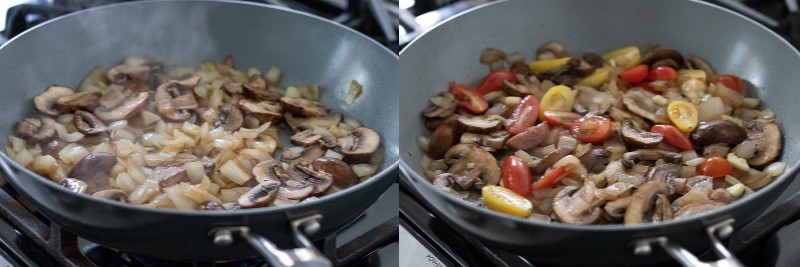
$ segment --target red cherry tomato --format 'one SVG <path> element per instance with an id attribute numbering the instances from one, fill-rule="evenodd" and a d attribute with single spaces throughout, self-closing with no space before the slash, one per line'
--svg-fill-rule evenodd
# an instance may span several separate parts
<path id="1" fill-rule="evenodd" d="M 629 83 L 633 84 L 638 83 L 644 81 L 648 74 L 648 65 L 639 65 L 639 66 L 626 70 L 619 74 L 620 78 Z"/>
<path id="2" fill-rule="evenodd" d="M 715 84 L 720 83 L 724 84 L 726 86 L 725 87 L 729 88 L 738 92 L 742 92 L 742 83 L 740 78 L 734 75 L 726 74 L 725 75 L 721 75 L 716 78 L 713 83 Z"/>
<path id="3" fill-rule="evenodd" d="M 566 166 L 560 166 L 544 174 L 544 176 L 532 185 L 532 189 L 536 190 L 537 189 L 554 188 L 560 183 L 560 179 L 566 171 Z"/>
<path id="4" fill-rule="evenodd" d="M 571 128 L 572 135 L 577 139 L 583 142 L 596 144 L 604 142 L 608 137 L 611 131 L 611 124 L 610 120 L 604 117 L 591 115 L 584 117 L 577 121 Z"/>
<path id="5" fill-rule="evenodd" d="M 669 80 L 674 79 L 677 75 L 677 74 L 676 70 L 671 67 L 667 66 L 660 66 L 650 70 L 647 76 L 647 79 L 652 81 L 659 80 Z"/>
<path id="6" fill-rule="evenodd" d="M 725 158 L 719 157 L 713 157 L 708 159 L 707 159 L 699 165 L 696 170 L 697 174 L 709 176 L 716 178 L 721 177 L 732 174 L 734 170 L 732 166 Z"/>
<path id="7" fill-rule="evenodd" d="M 581 115 L 573 112 L 565 111 L 555 111 L 549 110 L 544 112 L 544 116 L 546 121 L 551 125 L 564 127 L 569 129 L 572 125 L 582 117 Z"/>
<path id="8" fill-rule="evenodd" d="M 484 112 L 488 109 L 488 102 L 473 88 L 467 85 L 450 82 L 450 93 L 454 96 L 457 106 L 458 106 L 474 114 L 480 114 Z"/>
<path id="9" fill-rule="evenodd" d="M 509 156 L 504 160 L 502 172 L 502 178 L 503 186 L 526 198 L 531 195 L 531 189 L 532 177 L 529 169 L 526 163 L 518 157 L 514 156 Z"/>
<path id="10" fill-rule="evenodd" d="M 669 144 L 674 146 L 686 150 L 690 150 L 694 148 L 689 138 L 681 131 L 676 127 L 672 125 L 653 125 L 650 130 L 650 132 L 662 134 L 663 136 L 663 141 Z"/>
<path id="11" fill-rule="evenodd" d="M 511 72 L 502 68 L 497 70 L 493 71 L 484 77 L 477 87 L 477 91 L 482 95 L 484 95 L 490 92 L 502 90 L 504 85 L 502 80 L 506 80 L 512 83 L 516 83 L 516 76 Z"/>
<path id="12" fill-rule="evenodd" d="M 535 125 L 538 117 L 539 109 L 539 101 L 532 95 L 528 95 L 517 105 L 508 120 L 510 122 L 506 128 L 511 135 L 516 135 Z"/>

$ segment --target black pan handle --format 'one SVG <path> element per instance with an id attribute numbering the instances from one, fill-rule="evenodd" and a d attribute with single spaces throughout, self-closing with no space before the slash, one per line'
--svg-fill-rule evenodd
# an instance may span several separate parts
<path id="1" fill-rule="evenodd" d="M 800 191 L 791 196 L 786 201 L 770 211 L 757 218 L 733 234 L 730 239 L 729 244 L 732 250 L 738 253 L 742 253 L 747 251 L 755 244 L 759 244 L 781 228 L 800 219 Z"/>
<path id="2" fill-rule="evenodd" d="M 323 216 L 316 214 L 291 221 L 292 234 L 296 242 L 299 247 L 292 249 L 280 249 L 273 243 L 266 238 L 256 233 L 253 233 L 248 226 L 224 227 L 214 228 L 209 234 L 213 239 L 215 244 L 222 246 L 230 245 L 233 241 L 235 235 L 242 237 L 261 254 L 270 266 L 279 267 L 329 267 L 333 265 L 311 242 L 306 235 L 315 234 L 320 228 L 319 222 Z"/>
<path id="3" fill-rule="evenodd" d="M 721 243 L 719 239 L 729 237 L 733 231 L 733 219 L 728 219 L 710 226 L 705 229 L 712 244 L 712 250 L 719 256 L 719 260 L 707 262 L 701 261 L 688 250 L 671 241 L 665 236 L 641 239 L 633 243 L 634 254 L 639 255 L 648 255 L 652 253 L 652 245 L 658 245 L 663 249 L 674 259 L 683 266 L 690 267 L 744 267 L 744 265 Z"/>

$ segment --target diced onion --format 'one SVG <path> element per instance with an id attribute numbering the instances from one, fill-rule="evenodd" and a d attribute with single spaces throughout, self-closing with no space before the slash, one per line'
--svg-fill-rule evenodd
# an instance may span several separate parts
<path id="1" fill-rule="evenodd" d="M 234 160 L 229 160 L 221 166 L 219 170 L 221 174 L 233 182 L 237 184 L 242 185 L 246 183 L 251 178 L 251 174 L 243 171 Z"/>
<path id="2" fill-rule="evenodd" d="M 65 126 L 59 123 L 55 123 L 55 129 L 60 139 L 72 143 L 76 142 L 82 139 L 83 139 L 84 135 L 82 133 L 78 132 L 69 133 Z"/>
<path id="3" fill-rule="evenodd" d="M 684 165 L 695 167 L 701 164 L 706 159 L 699 157 L 686 161 L 684 161 Z"/>
<path id="4" fill-rule="evenodd" d="M 416 138 L 416 141 L 419 147 L 424 151 L 428 151 L 430 139 L 426 136 L 422 135 Z"/>
<path id="5" fill-rule="evenodd" d="M 787 165 L 785 162 L 776 161 L 768 165 L 764 168 L 764 172 L 765 172 L 774 177 L 781 175 L 784 171 Z"/>
<path id="6" fill-rule="evenodd" d="M 351 166 L 352 170 L 355 172 L 358 177 L 362 178 L 367 177 L 373 174 L 377 171 L 376 167 L 369 164 L 356 164 Z"/>
<path id="7" fill-rule="evenodd" d="M 328 149 L 324 155 L 324 157 L 326 157 L 340 159 L 340 160 L 343 159 L 343 155 L 338 153 L 334 151 L 329 149 L 329 151 Z"/>
<path id="8" fill-rule="evenodd" d="M 205 170 L 203 164 L 200 162 L 188 162 L 183 165 L 183 169 L 184 168 L 191 183 L 196 184 L 200 183 L 205 175 Z"/>
<path id="9" fill-rule="evenodd" d="M 737 157 L 734 153 L 728 153 L 727 156 L 727 161 L 735 168 L 743 171 L 747 171 L 751 168 L 748 164 L 746 159 L 741 158 Z"/>
<path id="10" fill-rule="evenodd" d="M 738 157 L 745 159 L 749 159 L 753 157 L 755 152 L 755 143 L 751 141 L 747 140 L 745 140 L 733 148 L 732 152 Z"/>
<path id="11" fill-rule="evenodd" d="M 719 120 L 725 112 L 724 105 L 723 101 L 718 97 L 713 97 L 709 99 L 700 103 L 697 107 L 698 118 L 700 122 L 706 122 L 715 120 Z"/>

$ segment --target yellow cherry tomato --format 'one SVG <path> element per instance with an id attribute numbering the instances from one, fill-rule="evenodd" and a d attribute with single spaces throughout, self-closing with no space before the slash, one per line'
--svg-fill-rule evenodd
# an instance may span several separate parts
<path id="1" fill-rule="evenodd" d="M 585 77 L 579 81 L 580 84 L 588 86 L 597 88 L 607 80 L 609 75 L 610 69 L 609 67 L 600 67 L 602 68 L 595 69 L 593 73 Z"/>
<path id="2" fill-rule="evenodd" d="M 483 200 L 487 207 L 493 210 L 515 216 L 524 217 L 528 217 L 532 211 L 532 204 L 530 201 L 509 189 L 499 186 L 493 186 L 489 185 L 482 188 L 482 194 Z"/>
<path id="3" fill-rule="evenodd" d="M 636 66 L 640 64 L 641 57 L 640 52 L 638 47 L 634 46 L 630 46 L 611 51 L 603 56 L 603 58 L 608 64 L 613 60 L 616 66 L 622 66 L 626 68 L 630 68 Z"/>
<path id="4" fill-rule="evenodd" d="M 569 61 L 570 57 L 564 57 L 562 58 L 547 60 L 534 61 L 529 64 L 529 68 L 534 72 L 538 74 L 554 69 L 565 64 Z"/>
<path id="5" fill-rule="evenodd" d="M 545 94 L 540 101 L 540 107 L 539 118 L 544 121 L 545 120 L 544 113 L 546 111 L 572 111 L 576 96 L 576 92 L 573 92 L 569 87 L 562 85 L 558 85 L 549 89 Z"/>
<path id="6" fill-rule="evenodd" d="M 675 126 L 679 128 L 682 132 L 691 132 L 697 127 L 698 123 L 698 112 L 695 106 L 689 102 L 681 100 L 677 100 L 679 101 L 674 101 L 669 104 L 667 110 L 668 116 Z"/>

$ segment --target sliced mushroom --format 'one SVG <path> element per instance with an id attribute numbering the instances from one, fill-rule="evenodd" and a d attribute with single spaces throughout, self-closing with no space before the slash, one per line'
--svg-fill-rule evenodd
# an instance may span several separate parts
<path id="1" fill-rule="evenodd" d="M 256 84 L 251 84 L 243 84 L 242 87 L 243 94 L 246 98 L 253 99 L 260 101 L 279 101 L 283 94 L 276 88 L 270 86 L 263 90 L 253 85 Z"/>
<path id="2" fill-rule="evenodd" d="M 331 132 L 324 128 L 319 127 L 312 125 L 308 125 L 305 124 L 297 126 L 297 130 L 301 132 L 299 132 L 294 134 L 290 139 L 293 144 L 303 146 L 309 146 L 317 144 L 320 144 L 325 147 L 330 148 L 335 147 L 338 143 L 337 139 Z"/>
<path id="3" fill-rule="evenodd" d="M 150 81 L 154 72 L 157 72 L 161 69 L 160 64 L 141 57 L 129 57 L 124 59 L 122 64 L 110 69 L 107 74 L 107 77 L 110 82 L 118 84 L 122 84 L 132 80 L 139 81 Z"/>
<path id="4" fill-rule="evenodd" d="M 79 179 L 87 183 L 87 191 L 92 192 L 109 187 L 108 180 L 110 171 L 117 162 L 117 158 L 114 154 L 106 152 L 93 152 L 95 153 L 90 153 L 85 156 L 73 166 L 68 175 L 68 177 Z"/>
<path id="5" fill-rule="evenodd" d="M 324 107 L 319 102 L 300 98 L 280 97 L 280 103 L 283 108 L 293 113 L 302 115 L 306 117 L 325 116 L 328 112 L 328 108 Z"/>
<path id="6" fill-rule="evenodd" d="M 729 192 L 729 191 L 724 188 L 717 188 L 712 191 L 709 196 L 710 199 L 718 201 L 727 204 L 731 203 L 736 200 L 736 197 Z"/>
<path id="7" fill-rule="evenodd" d="M 726 204 L 721 202 L 712 200 L 700 202 L 693 202 L 686 205 L 680 208 L 675 214 L 675 218 L 682 218 L 694 215 L 701 214 L 708 212 L 717 208 L 725 205 Z"/>
<path id="8" fill-rule="evenodd" d="M 709 145 L 703 148 L 702 157 L 706 158 L 717 157 L 724 157 L 729 153 L 730 149 L 729 145 L 725 143 L 719 143 L 715 144 Z"/>
<path id="9" fill-rule="evenodd" d="M 239 129 L 242 125 L 244 121 L 244 117 L 242 113 L 239 108 L 233 105 L 225 103 L 226 104 L 221 104 L 218 108 L 218 119 L 212 124 L 216 127 L 221 127 L 227 131 L 235 131 Z"/>
<path id="10" fill-rule="evenodd" d="M 99 191 L 93 194 L 93 196 L 99 197 L 101 198 L 108 199 L 124 203 L 128 203 L 128 196 L 124 191 L 117 189 L 109 189 L 105 190 Z"/>
<path id="11" fill-rule="evenodd" d="M 658 181 L 666 183 L 673 178 L 677 178 L 680 176 L 680 172 L 681 166 L 676 164 L 668 163 L 663 164 L 657 164 L 651 168 L 648 172 L 646 176 L 646 181 Z"/>
<path id="12" fill-rule="evenodd" d="M 755 143 L 756 151 L 754 157 L 748 160 L 749 165 L 757 167 L 765 165 L 773 161 L 779 155 L 782 145 L 782 139 L 780 130 L 777 124 L 773 120 L 757 119 L 747 123 L 747 140 Z"/>
<path id="13" fill-rule="evenodd" d="M 700 124 L 697 128 L 691 135 L 692 143 L 696 146 L 703 147 L 718 143 L 722 143 L 734 145 L 739 144 L 747 138 L 748 133 L 744 128 L 733 122 L 725 120 L 716 120 Z"/>
<path id="14" fill-rule="evenodd" d="M 197 209 L 200 210 L 206 210 L 204 211 L 213 210 L 226 210 L 226 208 L 221 204 L 215 201 L 211 200 L 210 201 L 206 201 L 198 204 Z"/>
<path id="15" fill-rule="evenodd" d="M 649 181 L 638 188 L 631 197 L 631 201 L 626 211 L 624 219 L 625 225 L 633 225 L 642 223 L 645 213 L 650 210 L 653 209 L 655 201 L 658 195 L 667 193 L 668 189 L 666 184 L 660 181 Z"/>
<path id="16" fill-rule="evenodd" d="M 337 113 L 333 115 L 329 115 L 317 117 L 301 118 L 295 117 L 290 113 L 286 112 L 283 116 L 285 120 L 289 127 L 296 131 L 296 126 L 303 124 L 308 124 L 323 128 L 328 129 L 339 124 L 342 120 L 342 113 Z"/>
<path id="17" fill-rule="evenodd" d="M 675 69 L 678 69 L 684 61 L 684 57 L 678 52 L 674 50 L 668 49 L 659 49 L 651 53 L 642 59 L 641 63 L 652 67 L 663 66 L 669 66 Z"/>
<path id="18" fill-rule="evenodd" d="M 538 125 L 531 127 L 520 133 L 511 137 L 506 141 L 506 145 L 512 149 L 525 150 L 533 148 L 537 146 L 547 138 L 548 134 L 550 128 L 548 122 L 543 122 Z"/>
<path id="19" fill-rule="evenodd" d="M 290 177 L 295 180 L 308 183 L 314 187 L 313 194 L 317 194 L 328 190 L 332 184 L 334 179 L 332 174 L 317 170 L 308 165 L 303 165 L 296 163 L 294 163 L 289 166 L 288 172 Z"/>
<path id="20" fill-rule="evenodd" d="M 664 109 L 665 107 L 657 104 L 651 99 L 655 94 L 642 90 L 629 90 L 623 95 L 622 100 L 626 108 L 632 112 L 657 124 L 668 124 L 670 122 L 666 115 L 658 112 L 660 109 Z"/>
<path id="21" fill-rule="evenodd" d="M 109 86 L 108 90 L 105 93 L 98 101 L 99 105 L 94 111 L 95 115 L 106 122 L 129 119 L 140 112 L 147 104 L 147 100 L 150 94 L 148 91 L 137 92 L 131 89 L 126 89 L 120 86 Z"/>
<path id="22" fill-rule="evenodd" d="M 457 121 L 460 127 L 466 131 L 469 132 L 484 134 L 493 132 L 499 130 L 502 126 L 502 121 L 494 117 L 478 116 L 466 115 L 462 115 L 458 117 Z"/>
<path id="23" fill-rule="evenodd" d="M 464 191 L 470 190 L 472 188 L 479 190 L 485 186 L 485 182 L 481 179 L 482 169 L 478 168 L 473 162 L 461 161 L 456 161 L 448 170 L 447 172 L 453 174 L 452 179 L 453 186 L 457 185 L 459 190 Z"/>
<path id="24" fill-rule="evenodd" d="M 448 92 L 443 92 L 438 95 L 431 98 L 431 105 L 423 112 L 423 116 L 427 118 L 443 118 L 451 115 L 455 113 L 456 108 L 456 104 L 453 95 Z"/>
<path id="25" fill-rule="evenodd" d="M 658 194 L 655 203 L 655 207 L 654 212 L 652 217 L 652 221 L 655 222 L 671 220 L 674 216 L 671 204 L 669 200 L 665 194 Z"/>
<path id="26" fill-rule="evenodd" d="M 352 130 L 349 136 L 343 137 L 338 140 L 344 158 L 343 160 L 348 163 L 357 163 L 364 162 L 370 159 L 371 155 L 376 151 L 380 143 L 380 136 L 374 130 L 364 127 L 360 127 Z"/>
<path id="27" fill-rule="evenodd" d="M 586 153 L 580 157 L 581 164 L 585 167 L 587 171 L 594 173 L 600 173 L 605 169 L 609 162 L 609 157 L 611 154 L 608 150 L 599 148 L 598 149 L 594 149 Z"/>
<path id="28" fill-rule="evenodd" d="M 634 147 L 647 148 L 654 147 L 663 141 L 663 135 L 659 133 L 654 133 L 638 129 L 634 126 L 632 121 L 626 120 L 621 123 L 620 134 L 623 140 L 626 144 Z"/>
<path id="29" fill-rule="evenodd" d="M 185 121 L 191 117 L 194 109 L 198 108 L 198 104 L 191 90 L 181 90 L 181 86 L 174 82 L 169 82 L 159 86 L 156 90 L 155 95 L 155 101 L 157 109 L 163 116 L 172 121 L 180 122 Z"/>
<path id="30" fill-rule="evenodd" d="M 623 160 L 617 160 L 609 163 L 604 172 L 607 180 L 609 184 L 615 184 L 613 183 L 623 182 L 631 184 L 635 186 L 639 186 L 647 181 L 645 177 L 649 171 L 650 167 L 643 165 L 634 165 L 630 168 L 624 167 Z"/>
<path id="31" fill-rule="evenodd" d="M 546 60 L 559 58 L 566 57 L 567 53 L 564 47 L 560 43 L 556 42 L 549 42 L 544 44 L 537 49 L 537 60 Z"/>
<path id="32" fill-rule="evenodd" d="M 603 114 L 618 101 L 610 93 L 599 91 L 591 87 L 582 85 L 576 85 L 574 88 L 579 91 L 578 92 L 575 102 L 575 110 L 581 113 L 586 113 L 588 112 L 598 114 Z"/>
<path id="33" fill-rule="evenodd" d="M 553 210 L 559 220 L 566 223 L 575 224 L 590 224 L 594 223 L 600 219 L 603 213 L 600 205 L 604 203 L 603 199 L 594 194 L 597 189 L 592 181 L 587 179 L 582 187 L 568 186 L 562 190 L 554 197 Z"/>
<path id="34" fill-rule="evenodd" d="M 491 133 L 487 135 L 481 135 L 481 145 L 488 149 L 494 151 L 502 149 L 507 140 L 510 138 L 510 134 L 506 131 L 497 131 Z"/>
<path id="35" fill-rule="evenodd" d="M 279 122 L 283 117 L 283 109 L 279 104 L 275 102 L 265 101 L 255 101 L 248 99 L 241 99 L 238 103 L 239 107 L 243 110 L 245 114 L 253 117 L 257 119 L 261 122 L 267 122 L 267 121 L 275 123 Z"/>
<path id="36" fill-rule="evenodd" d="M 156 167 L 151 175 L 155 181 L 159 181 L 159 188 L 161 189 L 175 185 L 181 182 L 188 182 L 189 180 L 186 170 L 182 167 Z"/>
<path id="37" fill-rule="evenodd" d="M 58 98 L 55 104 L 55 106 L 60 112 L 65 113 L 69 113 L 73 112 L 77 110 L 94 110 L 98 104 L 97 100 L 100 98 L 101 94 L 100 92 L 79 92 L 72 94 L 68 95 Z"/>
<path id="38" fill-rule="evenodd" d="M 691 177 L 686 180 L 685 186 L 685 190 L 689 191 L 692 190 L 696 190 L 706 195 L 710 195 L 713 189 L 713 178 L 709 176 L 699 175 L 697 176 Z"/>
<path id="39" fill-rule="evenodd" d="M 462 199 L 466 199 L 467 193 L 465 192 L 461 192 L 454 190 L 453 185 L 455 178 L 453 174 L 449 173 L 442 173 L 434 178 L 432 182 L 435 187 L 442 191 L 446 193 Z"/>
<path id="40" fill-rule="evenodd" d="M 36 143 L 50 139 L 56 136 L 55 124 L 55 120 L 47 117 L 38 116 L 24 119 L 17 123 L 16 133 L 19 137 L 30 143 Z"/>
<path id="41" fill-rule="evenodd" d="M 428 143 L 427 154 L 430 158 L 434 159 L 438 159 L 442 158 L 449 148 L 455 144 L 459 142 L 459 136 L 462 136 L 461 132 L 452 124 L 448 123 L 444 123 L 439 125 L 436 129 L 431 135 Z M 476 143 L 480 141 L 477 139 Z"/>
<path id="42" fill-rule="evenodd" d="M 309 164 L 315 159 L 321 157 L 325 154 L 325 150 L 319 146 L 310 146 L 305 149 L 296 155 L 290 156 L 292 157 L 287 157 L 286 154 L 282 155 L 281 161 L 288 164 L 299 163 L 305 164 Z"/>
<path id="43" fill-rule="evenodd" d="M 326 157 L 322 157 L 314 160 L 311 165 L 313 169 L 333 175 L 333 181 L 334 185 L 341 189 L 347 188 L 354 185 L 360 180 L 351 167 L 343 161 L 335 158 Z"/>
<path id="44" fill-rule="evenodd" d="M 281 181 L 268 180 L 260 183 L 244 194 L 240 196 L 237 202 L 241 207 L 246 208 L 252 208 L 268 206 L 274 201 L 277 196 L 278 191 L 281 185 Z"/>
<path id="45" fill-rule="evenodd" d="M 680 153 L 673 152 L 664 150 L 654 149 L 639 149 L 632 152 L 626 152 L 623 156 L 622 162 L 625 167 L 629 168 L 641 161 L 654 161 L 659 159 L 663 159 L 667 163 L 678 163 L 683 159 Z"/>
<path id="46" fill-rule="evenodd" d="M 498 162 L 493 155 L 477 146 L 472 144 L 457 144 L 449 149 L 444 155 L 445 163 L 453 165 L 460 161 L 466 168 L 473 167 L 480 170 L 480 177 L 483 181 L 483 185 L 496 185 L 499 183 L 501 172 Z"/>
<path id="47" fill-rule="evenodd" d="M 686 65 L 691 68 L 704 70 L 706 74 L 706 80 L 708 81 L 712 81 L 716 79 L 716 74 L 709 64 L 697 56 L 690 55 L 685 58 Z"/>
<path id="48" fill-rule="evenodd" d="M 599 68 L 604 66 L 604 62 L 603 58 L 596 54 L 589 52 L 591 53 L 587 53 L 582 56 L 582 59 L 591 65 L 596 68 Z"/>
<path id="49" fill-rule="evenodd" d="M 56 106 L 57 100 L 62 97 L 72 95 L 74 92 L 69 88 L 63 86 L 57 85 L 50 85 L 46 91 L 39 95 L 33 98 L 34 106 L 40 111 L 46 114 L 55 116 L 60 113 Z"/>
<path id="50" fill-rule="evenodd" d="M 300 200 L 306 198 L 311 195 L 314 191 L 314 186 L 309 183 L 304 181 L 292 180 L 287 180 L 278 190 L 278 198 L 292 200 Z"/>
<path id="51" fill-rule="evenodd" d="M 77 193 L 83 193 L 86 191 L 87 187 L 87 183 L 81 180 L 73 178 L 64 178 L 59 184 L 66 188 L 70 191 Z"/>
<path id="52" fill-rule="evenodd" d="M 273 159 L 260 162 L 253 167 L 251 171 L 257 182 L 261 183 L 268 180 L 272 180 L 281 182 L 286 181 L 290 179 L 287 172 L 283 167 L 282 163 Z"/>
<path id="53" fill-rule="evenodd" d="M 632 199 L 631 197 L 623 197 L 625 198 L 620 198 L 613 201 L 607 202 L 603 207 L 606 213 L 607 217 L 614 221 L 618 221 L 623 219 L 627 209 Z"/>
<path id="54" fill-rule="evenodd" d="M 631 120 L 634 124 L 635 127 L 642 129 L 650 129 L 651 125 L 645 119 L 638 115 L 631 113 L 613 106 L 608 110 L 609 115 L 614 121 L 618 121 Z"/>
<path id="55" fill-rule="evenodd" d="M 551 152 L 545 156 L 539 161 L 531 167 L 531 171 L 535 174 L 539 174 L 544 172 L 551 167 L 557 162 L 566 156 L 572 153 L 578 141 L 573 138 L 568 136 L 564 136 L 559 138 L 558 144 L 558 148 Z"/>
<path id="56" fill-rule="evenodd" d="M 49 155 L 54 157 L 56 159 L 58 154 L 69 142 L 62 140 L 58 138 L 54 138 L 50 140 L 44 140 L 46 141 L 40 143 L 40 145 L 42 149 L 42 154 L 45 155 Z"/>
<path id="57" fill-rule="evenodd" d="M 77 130 L 83 134 L 92 135 L 104 132 L 108 130 L 105 124 L 100 119 L 90 112 L 88 112 L 81 110 L 77 110 L 73 115 L 73 123 Z"/>
<path id="58" fill-rule="evenodd" d="M 524 97 L 528 95 L 535 95 L 541 96 L 544 94 L 539 87 L 540 84 L 538 78 L 535 76 L 531 76 L 530 80 L 526 79 L 520 75 L 518 78 L 520 84 L 513 83 L 503 80 L 504 87 L 504 91 L 508 94 L 513 96 Z"/>

